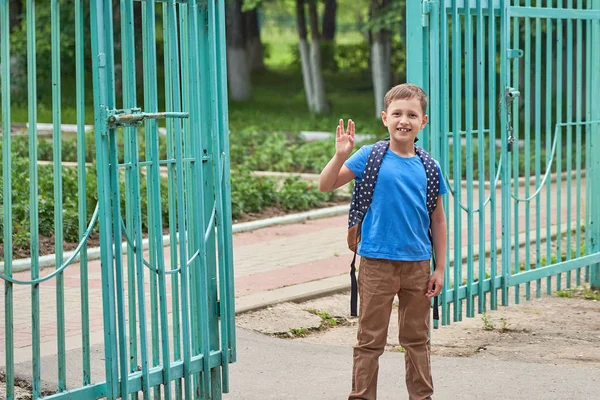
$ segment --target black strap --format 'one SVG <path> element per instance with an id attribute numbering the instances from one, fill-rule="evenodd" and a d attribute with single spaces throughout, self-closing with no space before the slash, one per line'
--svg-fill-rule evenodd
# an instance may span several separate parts
<path id="1" fill-rule="evenodd" d="M 438 296 L 435 296 L 433 302 L 433 320 L 435 320 L 439 321 L 439 313 Z M 432 255 L 433 269 L 435 272 L 436 266 L 435 252 L 433 251 L 432 250 Z M 433 240 L 431 230 L 430 228 L 428 231 L 430 241 L 433 245 Z"/>
<path id="2" fill-rule="evenodd" d="M 351 280 L 351 291 L 350 302 L 351 316 L 356 317 L 358 314 L 357 306 L 358 300 L 358 288 L 356 274 L 356 269 L 355 265 L 356 257 L 356 252 L 354 252 L 353 261 L 352 259 L 350 272 Z"/>

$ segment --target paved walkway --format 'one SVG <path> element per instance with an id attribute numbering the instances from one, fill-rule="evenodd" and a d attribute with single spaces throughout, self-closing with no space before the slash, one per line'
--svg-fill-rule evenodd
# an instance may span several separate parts
<path id="1" fill-rule="evenodd" d="M 352 256 L 346 245 L 346 215 L 287 225 L 275 226 L 254 231 L 235 234 L 233 239 L 234 255 L 236 310 L 241 312 L 279 302 L 316 296 L 349 287 L 348 269 Z M 13 327 L 14 331 L 15 363 L 27 363 L 31 358 L 31 287 L 15 285 L 13 298 L 14 316 Z M 81 345 L 80 266 L 75 263 L 64 272 L 67 350 L 77 350 Z M 41 325 L 41 357 L 56 355 L 56 280 L 52 279 L 40 285 Z M 90 342 L 93 346 L 103 343 L 102 300 L 100 262 L 96 260 L 89 263 Z M 554 183 L 551 191 L 550 217 L 546 218 L 546 195 L 541 197 L 540 210 L 541 231 L 545 232 L 545 223 L 557 224 L 559 193 Z M 477 250 L 479 239 L 476 215 L 470 240 L 466 214 L 462 212 L 461 247 L 472 245 Z M 491 238 L 489 232 L 489 212 L 483 225 L 486 232 L 486 242 L 500 238 L 502 220 L 499 203 L 496 214 L 497 238 Z M 535 206 L 528 213 L 524 205 L 520 207 L 519 231 L 523 231 L 525 215 L 530 214 L 532 227 L 535 227 Z M 0 296 L 0 344 L 5 342 L 4 296 Z M 573 195 L 563 188 L 560 194 L 561 204 L 561 223 L 565 222 L 567 198 Z M 448 212 L 449 218 L 450 236 L 454 237 L 452 196 Z M 167 282 L 167 302 L 170 311 L 171 297 L 170 278 Z M 30 279 L 29 271 L 14 274 L 17 279 Z M 0 350 L 0 367 L 5 363 L 4 346 Z M 169 260 L 169 248 L 165 247 L 165 260 Z M 42 275 L 49 273 L 53 269 L 44 269 Z M 260 397 L 234 397 L 236 398 L 268 398 Z M 464 189 L 462 198 L 467 198 Z M 536 190 L 531 186 L 531 194 Z M 489 196 L 489 188 L 484 191 Z M 147 295 L 147 305 L 151 304 Z M 582 188 L 586 187 L 584 178 Z M 497 195 L 499 200 L 500 193 L 498 188 Z M 451 240 L 451 249 L 455 244 Z M 477 200 L 475 191 L 475 205 Z"/>

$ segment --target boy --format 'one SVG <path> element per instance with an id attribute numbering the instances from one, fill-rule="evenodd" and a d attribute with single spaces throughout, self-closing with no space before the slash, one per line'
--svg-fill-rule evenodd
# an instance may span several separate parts
<path id="1" fill-rule="evenodd" d="M 378 360 L 386 345 L 387 333 L 394 296 L 398 295 L 399 342 L 405 350 L 406 383 L 410 400 L 431 399 L 433 392 L 430 364 L 429 327 L 431 299 L 439 294 L 443 286 L 446 248 L 446 220 L 440 196 L 448 192 L 438 165 L 439 181 L 439 194 L 435 210 L 429 215 L 426 205 L 427 177 L 423 163 L 415 151 L 414 143 L 418 133 L 425 127 L 428 119 L 426 114 L 427 96 L 419 86 L 403 83 L 391 89 L 385 96 L 382 120 L 390 135 L 390 145 L 384 156 L 370 206 L 363 220 L 361 240 L 357 252 L 361 257 L 358 287 L 360 302 L 357 342 L 354 348 L 352 386 L 349 399 L 374 400 L 377 396 Z M 336 131 L 336 153 L 320 174 L 319 189 L 325 192 L 341 187 L 353 179 L 362 179 L 364 167 L 373 145 L 364 146 L 348 160 L 354 146 L 355 124 L 349 119 L 346 132 L 341 119 Z M 432 275 L 430 266 L 431 242 L 428 233 L 430 228 L 436 260 L 436 269 Z"/>

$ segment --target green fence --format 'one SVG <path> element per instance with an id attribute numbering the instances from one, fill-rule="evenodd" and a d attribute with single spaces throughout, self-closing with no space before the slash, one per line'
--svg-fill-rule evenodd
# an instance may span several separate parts
<path id="1" fill-rule="evenodd" d="M 429 126 L 424 135 L 432 153 L 441 162 L 451 194 L 444 200 L 453 234 L 448 238 L 449 258 L 453 261 L 446 270 L 445 286 L 441 298 L 443 325 L 481 312 L 514 302 L 588 282 L 600 288 L 600 197 L 597 190 L 600 177 L 600 107 L 595 99 L 600 98 L 600 2 L 596 0 L 545 1 L 539 0 L 434 0 L 409 4 L 408 76 L 410 81 L 423 85 L 430 95 Z"/>
<path id="2" fill-rule="evenodd" d="M 9 0 L 0 0 L 0 45 L 2 117 L 2 169 L 3 281 L 3 360 L 5 379 L 0 398 L 15 399 L 15 381 L 30 380 L 33 399 L 163 398 L 168 399 L 219 398 L 229 385 L 228 364 L 236 360 L 235 340 L 226 74 L 224 1 L 156 1 L 110 0 L 25 2 L 23 29 L 11 32 Z M 53 196 L 40 198 L 38 188 L 50 184 L 37 159 L 39 141 L 45 140 L 38 124 L 38 110 L 51 107 L 51 137 L 53 148 Z M 77 166 L 62 164 L 61 139 L 65 134 L 60 112 L 66 107 L 76 110 Z M 26 232 L 29 239 L 29 264 L 26 272 L 16 272 L 13 239 Z M 64 251 L 64 215 L 77 211 L 79 242 L 74 251 Z M 15 121 L 11 116 L 11 95 L 26 89 L 27 121 Z M 27 135 L 29 145 L 28 160 L 14 158 L 10 141 L 17 135 Z M 55 268 L 42 270 L 42 253 L 52 241 Z M 77 171 L 76 195 L 62 186 L 72 167 Z M 87 258 L 91 237 L 100 243 L 100 262 Z M 96 149 L 94 162 L 86 165 L 86 132 Z M 86 127 L 86 102 L 93 92 L 93 127 Z M 51 233 L 40 233 L 40 223 L 49 212 L 52 216 Z M 160 159 L 158 136 L 166 134 L 167 158 Z M 21 33 L 26 34 L 26 50 L 11 49 Z M 50 32 L 49 59 L 41 59 L 42 45 Z M 51 105 L 42 105 L 38 91 L 51 91 Z M 26 86 L 10 82 L 12 76 L 26 75 Z M 25 196 L 27 215 L 16 216 Z M 50 26 L 38 23 L 36 16 L 49 16 Z M 140 152 L 139 139 L 145 140 L 145 152 Z M 17 177 L 28 180 L 28 185 L 13 181 Z M 38 68 L 51 71 L 47 80 Z M 65 205 L 77 203 L 76 210 L 69 211 Z M 61 21 L 73 21 L 73 26 L 61 26 Z M 74 38 L 64 36 L 72 30 Z M 24 129 L 17 123 L 28 122 Z M 16 190 L 26 185 L 26 192 Z"/>

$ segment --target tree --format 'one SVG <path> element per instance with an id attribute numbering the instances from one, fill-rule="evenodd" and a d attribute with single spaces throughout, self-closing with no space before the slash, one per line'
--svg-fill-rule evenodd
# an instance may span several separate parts
<path id="1" fill-rule="evenodd" d="M 322 29 L 322 37 L 324 41 L 332 42 L 334 40 L 336 31 L 337 0 L 325 0 L 324 12 L 323 16 Z"/>
<path id="2" fill-rule="evenodd" d="M 309 13 L 309 23 L 311 34 L 311 40 L 309 45 L 307 38 L 305 7 L 305 0 L 296 0 L 297 18 L 297 25 L 299 37 L 299 45 L 303 77 L 308 106 L 310 111 L 318 114 L 330 112 L 330 108 L 326 99 L 324 83 L 321 64 L 321 49 L 320 45 L 321 35 L 319 29 L 318 14 L 315 0 L 306 0 L 308 5 Z"/>
<path id="3" fill-rule="evenodd" d="M 227 6 L 226 13 L 227 59 L 228 81 L 231 101 L 242 101 L 250 99 L 251 95 L 251 81 L 247 50 L 245 19 L 242 12 L 242 0 L 231 0 Z"/>
<path id="4" fill-rule="evenodd" d="M 371 42 L 371 62 L 372 76 L 376 108 L 375 114 L 378 118 L 383 108 L 383 98 L 391 83 L 391 35 L 385 24 L 379 24 L 372 27 Z M 370 12 L 373 17 L 379 16 L 386 13 L 387 9 L 390 4 L 390 0 L 371 0 L 371 7 Z"/>
<path id="5" fill-rule="evenodd" d="M 245 19 L 247 43 L 247 50 L 249 61 L 251 71 L 260 71 L 265 69 L 263 50 L 263 46 L 261 42 L 257 7 L 243 13 Z"/>

